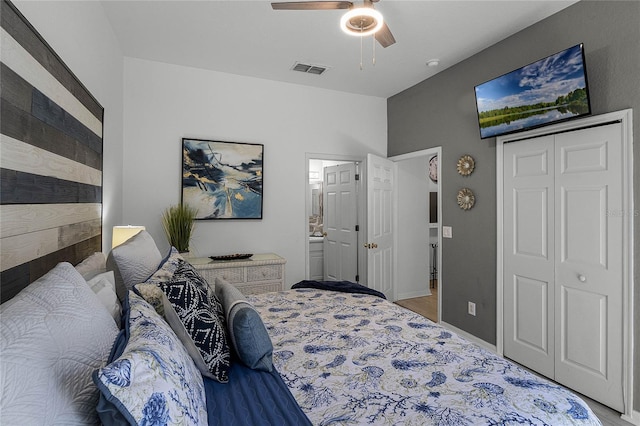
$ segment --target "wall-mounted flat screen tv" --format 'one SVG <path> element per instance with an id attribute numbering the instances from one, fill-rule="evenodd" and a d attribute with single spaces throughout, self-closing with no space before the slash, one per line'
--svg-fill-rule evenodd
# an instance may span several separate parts
<path id="1" fill-rule="evenodd" d="M 579 44 L 474 87 L 480 131 L 482 139 L 528 130 L 534 128 L 580 117 L 591 113 L 584 54 L 583 44 Z"/>

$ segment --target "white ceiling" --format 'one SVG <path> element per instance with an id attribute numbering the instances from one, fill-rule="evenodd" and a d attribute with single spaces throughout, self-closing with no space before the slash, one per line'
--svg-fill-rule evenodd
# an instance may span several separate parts
<path id="1" fill-rule="evenodd" d="M 363 67 L 360 71 L 361 39 L 344 34 L 339 28 L 339 21 L 344 11 L 337 10 L 305 11 L 273 11 L 269 1 L 226 1 L 146 0 L 136 1 L 102 0 L 104 9 L 113 27 L 125 56 L 354 93 L 386 98 L 414 85 L 548 16 L 576 2 L 556 0 L 482 1 L 382 0 L 374 6 L 382 13 L 397 42 L 388 48 L 375 47 L 376 66 L 372 65 L 373 47 L 372 37 L 363 38 Z M 320 76 L 291 71 L 295 61 L 330 67 Z M 426 61 L 437 58 L 440 62 L 439 67 L 426 67 Z"/>

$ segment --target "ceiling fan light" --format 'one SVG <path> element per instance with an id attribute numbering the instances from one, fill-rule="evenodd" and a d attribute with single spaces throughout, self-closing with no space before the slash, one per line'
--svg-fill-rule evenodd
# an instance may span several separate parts
<path id="1" fill-rule="evenodd" d="M 361 7 L 357 8 L 353 8 L 343 15 L 340 22 L 341 29 L 347 34 L 354 36 L 364 36 L 374 34 L 383 27 L 383 18 L 382 14 L 374 9 L 367 7 Z"/>

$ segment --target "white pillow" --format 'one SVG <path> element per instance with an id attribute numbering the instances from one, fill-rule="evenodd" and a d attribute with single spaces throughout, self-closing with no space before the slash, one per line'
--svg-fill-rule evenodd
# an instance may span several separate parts
<path id="1" fill-rule="evenodd" d="M 75 266 L 76 270 L 87 280 L 88 280 L 90 276 L 93 276 L 100 272 L 104 272 L 106 269 L 106 257 L 104 253 L 100 252 L 96 252 L 91 255 Z"/>
<path id="2" fill-rule="evenodd" d="M 100 301 L 107 309 L 118 325 L 120 324 L 122 312 L 121 310 L 121 306 L 115 291 L 115 280 L 113 271 L 108 271 L 97 275 L 87 281 L 88 284 L 91 289 L 98 297 Z"/>
<path id="3" fill-rule="evenodd" d="M 124 300 L 128 291 L 137 284 L 143 282 L 157 270 L 162 260 L 162 257 L 152 237 L 147 231 L 143 230 L 120 245 L 114 248 L 109 254 L 107 260 L 107 267 L 114 270 L 116 281 L 116 292 L 121 302 Z"/>
<path id="4" fill-rule="evenodd" d="M 105 365 L 119 329 L 110 315 L 76 269 L 70 263 L 60 263 L 45 275 L 30 285 L 13 298 L 0 306 L 2 325 L 0 329 L 0 375 L 2 382 L 0 389 L 0 424 L 54 424 L 75 425 L 98 424 L 97 414 L 98 390 L 91 377 L 93 371 Z"/>

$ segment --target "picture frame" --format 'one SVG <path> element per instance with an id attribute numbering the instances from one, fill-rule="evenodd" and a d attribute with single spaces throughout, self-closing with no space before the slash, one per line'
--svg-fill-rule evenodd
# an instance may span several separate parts
<path id="1" fill-rule="evenodd" d="M 262 219 L 263 211 L 263 164 L 264 144 L 219 141 L 189 138 L 182 138 L 182 186 L 181 201 L 197 209 L 196 220 Z"/>

